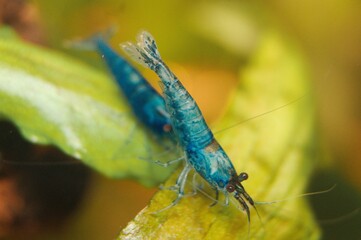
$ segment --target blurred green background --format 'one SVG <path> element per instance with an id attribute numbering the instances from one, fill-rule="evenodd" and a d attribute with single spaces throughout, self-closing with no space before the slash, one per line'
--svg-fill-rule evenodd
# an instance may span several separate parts
<path id="1" fill-rule="evenodd" d="M 132 40 L 141 29 L 146 29 L 155 35 L 164 56 L 198 102 L 208 121 L 215 122 L 223 112 L 228 99 L 224 97 L 236 86 L 239 68 L 251 56 L 266 29 L 274 29 L 293 41 L 303 52 L 311 71 L 311 83 L 316 100 L 316 111 L 318 138 L 314 140 L 319 149 L 315 158 L 318 167 L 310 184 L 309 191 L 322 190 L 337 183 L 336 188 L 329 193 L 310 198 L 324 233 L 324 239 L 361 239 L 361 216 L 355 212 L 361 205 L 361 178 L 359 173 L 361 169 L 361 101 L 360 96 L 361 28 L 361 2 L 356 0 L 302 1 L 283 1 L 279 0 L 261 1 L 201 1 L 177 0 L 173 1 L 77 0 L 50 1 L 46 0 L 0 0 L 0 20 L 2 24 L 11 25 L 26 40 L 71 54 L 84 60 L 96 68 L 103 69 L 104 67 L 95 54 L 70 50 L 63 47 L 64 40 L 85 37 L 114 25 L 118 27 L 118 32 L 109 42 L 115 49 L 120 42 Z M 28 239 L 65 239 L 113 239 L 117 234 L 147 203 L 156 189 L 147 189 L 132 181 L 119 181 L 107 179 L 93 172 L 90 184 L 78 209 L 62 223 L 52 228 L 43 228 L 38 225 L 35 232 L 25 228 Z M 10 239 L 22 239 L 21 234 L 14 235 L 14 229 L 0 227 L 0 237 L 8 235 Z M 147 72 L 145 74 L 155 82 L 155 76 Z M 0 223 L 5 218 L 0 215 Z"/>

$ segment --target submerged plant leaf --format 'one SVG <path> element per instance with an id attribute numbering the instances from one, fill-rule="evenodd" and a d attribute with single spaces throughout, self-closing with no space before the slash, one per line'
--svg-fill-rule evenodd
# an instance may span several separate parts
<path id="1" fill-rule="evenodd" d="M 264 35 L 263 41 L 248 66 L 242 71 L 240 76 L 241 82 L 222 122 L 218 124 L 218 129 L 222 129 L 242 120 L 276 108 L 304 96 L 303 98 L 276 111 L 215 135 L 232 160 L 238 172 L 247 172 L 250 177 L 243 184 L 255 201 L 270 201 L 292 197 L 302 194 L 313 166 L 314 159 L 310 156 L 310 146 L 313 115 L 307 84 L 307 73 L 302 58 L 296 49 L 288 42 L 280 38 L 275 32 Z M 320 234 L 318 227 L 304 198 L 300 198 L 267 205 L 256 205 L 263 223 L 263 225 L 254 210 L 251 208 L 251 223 L 247 222 L 246 214 L 234 204 L 223 206 L 222 198 L 216 206 L 210 207 L 213 201 L 209 197 L 215 194 L 205 188 L 209 196 L 199 193 L 194 196 L 184 197 L 177 205 L 167 210 L 156 213 L 170 204 L 176 197 L 175 193 L 165 189 L 158 192 L 147 207 L 136 216 L 120 234 L 119 239 L 318 239 Z M 166 186 L 174 185 L 179 171 L 167 181 Z M 189 179 L 188 192 L 191 192 L 192 184 Z M 251 230 L 248 235 L 248 226 Z"/>
<path id="2" fill-rule="evenodd" d="M 25 43 L 11 35 L 9 29 L 2 29 L 0 36 L 0 117 L 16 124 L 25 138 L 34 143 L 54 145 L 106 175 L 119 178 L 132 177 L 148 186 L 156 184 L 165 179 L 173 169 L 165 169 L 150 162 L 138 159 L 141 157 L 146 158 L 162 151 L 155 141 L 136 121 L 114 82 L 106 75 L 62 54 Z"/>

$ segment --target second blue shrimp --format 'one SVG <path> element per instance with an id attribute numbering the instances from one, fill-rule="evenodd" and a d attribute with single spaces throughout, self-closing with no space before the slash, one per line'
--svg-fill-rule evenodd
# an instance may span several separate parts
<path id="1" fill-rule="evenodd" d="M 163 97 L 152 87 L 138 71 L 121 56 L 118 54 L 107 44 L 105 39 L 109 38 L 110 33 L 107 32 L 103 34 L 97 34 L 90 38 L 79 42 L 72 42 L 70 46 L 77 48 L 91 50 L 96 50 L 102 56 L 120 88 L 124 96 L 125 96 L 129 103 L 133 112 L 140 121 L 152 132 L 158 137 L 165 137 L 172 140 L 173 135 L 169 133 L 173 130 L 172 129 L 170 117 L 165 108 L 166 108 Z"/>

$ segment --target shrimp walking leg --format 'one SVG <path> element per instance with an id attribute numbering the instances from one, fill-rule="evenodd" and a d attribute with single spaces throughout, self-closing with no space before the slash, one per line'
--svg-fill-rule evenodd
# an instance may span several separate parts
<path id="1" fill-rule="evenodd" d="M 189 173 L 192 168 L 190 164 L 187 163 L 179 176 L 174 187 L 173 185 L 171 188 L 176 189 L 178 189 L 178 194 L 176 199 L 168 206 L 155 212 L 156 213 L 158 213 L 166 210 L 176 205 L 184 196 L 184 191 L 187 178 L 187 177 Z"/>
<path id="2" fill-rule="evenodd" d="M 139 158 L 142 160 L 150 161 L 158 165 L 163 167 L 167 167 L 175 163 L 185 159 L 185 156 L 183 156 L 172 160 L 166 161 L 168 162 L 163 162 L 159 160 L 155 160 L 143 158 Z"/>
<path id="3" fill-rule="evenodd" d="M 209 206 L 211 207 L 215 206 L 218 202 L 219 196 L 219 192 L 217 188 L 213 188 L 215 191 L 215 198 L 214 202 Z"/>
<path id="4" fill-rule="evenodd" d="M 171 160 L 166 162 L 162 162 L 158 160 L 156 160 L 153 162 L 163 167 L 168 167 L 170 165 L 185 159 L 185 156 L 181 156 L 183 157 L 180 157 L 176 159 Z"/>

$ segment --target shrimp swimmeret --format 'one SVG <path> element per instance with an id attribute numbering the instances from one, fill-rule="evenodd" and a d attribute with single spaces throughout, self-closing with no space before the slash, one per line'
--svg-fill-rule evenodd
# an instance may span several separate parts
<path id="1" fill-rule="evenodd" d="M 250 212 L 248 204 L 254 207 L 254 202 L 240 183 L 248 178 L 248 173 L 243 173 L 237 174 L 233 165 L 226 153 L 216 140 L 205 121 L 199 108 L 194 100 L 171 70 L 165 64 L 162 60 L 158 51 L 155 41 L 151 35 L 146 32 L 142 32 L 139 36 L 137 44 L 127 43 L 122 45 L 123 49 L 138 62 L 154 71 L 160 77 L 163 87 L 163 94 L 165 101 L 167 110 L 171 118 L 173 129 L 180 145 L 185 153 L 185 166 L 178 178 L 175 186 L 178 190 L 178 196 L 166 209 L 173 206 L 179 202 L 184 195 L 184 190 L 187 176 L 192 168 L 201 176 L 215 189 L 217 198 L 219 190 L 225 194 L 227 204 L 229 195 L 233 196 L 247 213 L 248 221 L 250 221 Z"/>

